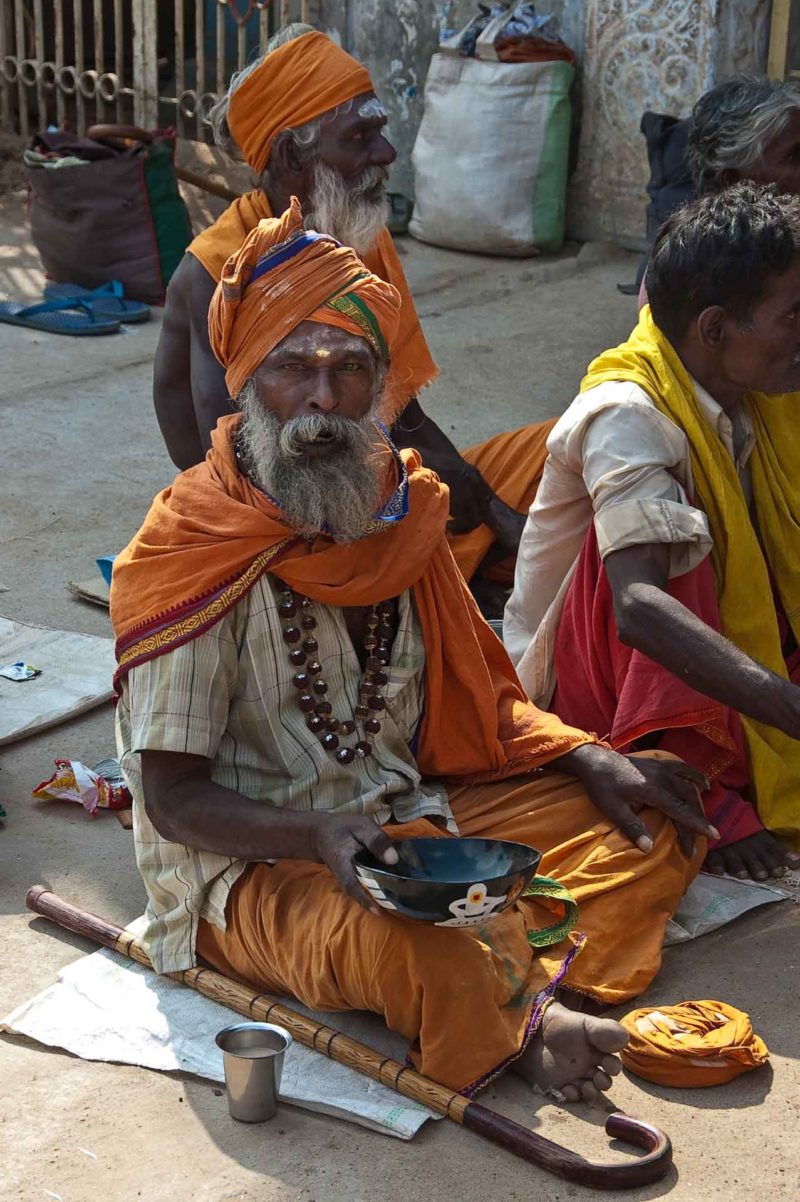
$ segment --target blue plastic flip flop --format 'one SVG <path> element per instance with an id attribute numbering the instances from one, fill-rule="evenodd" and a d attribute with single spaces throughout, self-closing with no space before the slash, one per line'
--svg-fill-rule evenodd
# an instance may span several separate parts
<path id="1" fill-rule="evenodd" d="M 143 322 L 150 318 L 150 307 L 146 304 L 124 298 L 124 287 L 119 281 L 113 280 L 108 283 L 92 290 L 70 283 L 47 283 L 44 289 L 44 296 L 49 299 L 62 299 L 79 298 L 91 307 L 97 317 L 114 319 L 127 324 Z"/>
<path id="2" fill-rule="evenodd" d="M 13 301 L 0 301 L 0 322 L 53 333 L 81 336 L 108 334 L 118 332 L 121 326 L 118 319 L 99 319 L 90 306 L 77 298 L 69 300 L 50 300 L 25 307 Z"/>

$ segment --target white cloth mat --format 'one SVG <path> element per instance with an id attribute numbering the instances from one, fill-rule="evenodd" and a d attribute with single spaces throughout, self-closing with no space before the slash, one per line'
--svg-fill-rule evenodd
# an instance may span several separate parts
<path id="1" fill-rule="evenodd" d="M 16 683 L 0 676 L 0 745 L 6 744 L 76 716 L 110 699 L 113 693 L 113 675 L 116 668 L 113 639 L 28 625 L 0 617 L 0 665 L 23 661 L 41 670 L 41 675 Z"/>
<path id="2" fill-rule="evenodd" d="M 82 1058 L 137 1065 L 157 1070 L 189 1072 L 216 1082 L 224 1082 L 223 1058 L 213 1039 L 223 1027 L 246 1020 L 237 1013 L 106 949 L 74 961 L 59 973 L 57 982 L 14 1010 L 0 1024 L 0 1029 L 22 1034 L 48 1046 L 62 1048 Z M 285 1102 L 356 1123 L 361 1126 L 409 1141 L 427 1119 L 441 1116 L 354 1071 L 294 1042 L 285 1057 L 280 1095 Z M 407 1047 L 402 1038 L 387 1031 L 377 1016 L 359 1013 L 312 1016 L 403 1062 Z M 313 1014 L 292 1000 L 290 1007 L 308 1015 Z"/>

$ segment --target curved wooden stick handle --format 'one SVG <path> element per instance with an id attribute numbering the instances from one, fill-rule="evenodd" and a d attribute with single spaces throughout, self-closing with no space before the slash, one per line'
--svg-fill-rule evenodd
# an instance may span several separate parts
<path id="1" fill-rule="evenodd" d="M 673 1160 L 669 1138 L 656 1128 L 619 1112 L 610 1115 L 605 1126 L 607 1134 L 648 1150 L 646 1156 L 617 1165 L 596 1164 L 501 1115 L 418 1074 L 414 1070 L 325 1025 L 307 1017 L 212 970 L 199 967 L 166 975 L 254 1020 L 276 1022 L 286 1027 L 298 1042 L 369 1077 L 430 1108 L 533 1163 L 562 1178 L 599 1189 L 635 1188 L 662 1178 Z M 33 886 L 26 895 L 27 908 L 69 930 L 122 954 L 151 969 L 149 957 L 129 932 L 97 916 L 71 905 L 43 886 Z"/>

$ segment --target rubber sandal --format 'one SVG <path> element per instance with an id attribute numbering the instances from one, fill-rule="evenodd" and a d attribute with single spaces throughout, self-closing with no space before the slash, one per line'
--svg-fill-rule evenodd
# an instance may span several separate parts
<path id="1" fill-rule="evenodd" d="M 24 306 L 12 301 L 0 301 L 0 322 L 17 325 L 46 332 L 79 336 L 110 334 L 120 330 L 119 320 L 99 319 L 85 302 L 76 298 L 72 300 L 51 300 L 33 305 Z"/>
<path id="2" fill-rule="evenodd" d="M 98 317 L 118 320 L 123 323 L 130 324 L 147 321 L 150 317 L 150 307 L 146 304 L 124 298 L 124 286 L 118 281 L 114 280 L 93 290 L 88 289 L 76 284 L 51 282 L 45 285 L 44 294 L 47 299 L 63 299 L 78 298 L 87 303 Z"/>

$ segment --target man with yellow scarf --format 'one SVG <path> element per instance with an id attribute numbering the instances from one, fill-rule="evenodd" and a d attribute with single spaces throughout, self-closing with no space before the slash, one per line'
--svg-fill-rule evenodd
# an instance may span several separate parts
<path id="1" fill-rule="evenodd" d="M 800 862 L 800 780 L 800 442 L 796 425 L 800 372 L 800 197 L 739 184 L 694 202 L 670 217 L 656 240 L 648 273 L 649 301 L 628 341 L 593 361 L 576 397 L 548 439 L 549 459 L 522 538 L 514 588 L 505 614 L 504 637 L 528 696 L 574 726 L 597 731 L 619 750 L 658 748 L 678 754 L 706 774 L 705 813 L 722 838 L 709 846 L 708 869 L 762 880 Z"/>

